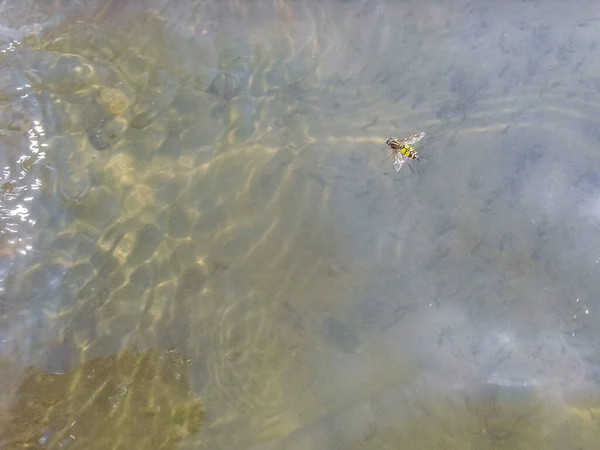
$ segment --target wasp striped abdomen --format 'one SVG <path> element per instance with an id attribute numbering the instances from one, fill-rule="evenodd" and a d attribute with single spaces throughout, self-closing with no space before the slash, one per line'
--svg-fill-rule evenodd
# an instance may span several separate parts
<path id="1" fill-rule="evenodd" d="M 411 146 L 405 145 L 400 149 L 400 151 L 403 156 L 407 157 L 407 158 L 415 160 L 419 160 L 420 159 L 418 153 Z"/>

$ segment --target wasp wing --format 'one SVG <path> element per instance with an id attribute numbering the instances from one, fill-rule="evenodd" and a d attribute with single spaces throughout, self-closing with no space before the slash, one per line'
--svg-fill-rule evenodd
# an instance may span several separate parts
<path id="1" fill-rule="evenodd" d="M 393 163 L 394 170 L 398 172 L 402 167 L 405 161 L 403 157 L 402 156 L 398 154 L 394 154 L 395 157 Z"/>
<path id="2" fill-rule="evenodd" d="M 404 138 L 401 142 L 406 145 L 412 145 L 418 142 L 424 137 L 426 133 L 424 132 L 421 132 L 414 134 Z"/>

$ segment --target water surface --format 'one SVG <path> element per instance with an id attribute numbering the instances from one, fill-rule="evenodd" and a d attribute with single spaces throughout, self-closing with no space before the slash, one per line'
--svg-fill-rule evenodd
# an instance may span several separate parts
<path id="1" fill-rule="evenodd" d="M 600 165 L 598 158 L 599 7 L 593 2 L 383 1 L 255 1 L 54 2 L 45 6 L 5 0 L 0 27 L 0 385 L 0 440 L 4 448 L 369 449 L 596 449 L 599 369 L 597 319 Z M 428 132 L 417 147 L 422 159 L 395 173 L 383 144 L 388 136 L 402 137 L 420 131 Z"/>

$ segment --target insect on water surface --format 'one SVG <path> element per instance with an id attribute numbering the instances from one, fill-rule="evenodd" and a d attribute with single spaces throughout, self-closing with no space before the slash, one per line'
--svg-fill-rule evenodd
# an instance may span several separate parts
<path id="1" fill-rule="evenodd" d="M 399 171 L 407 159 L 420 160 L 419 155 L 412 146 L 414 144 L 420 141 L 425 136 L 426 132 L 420 132 L 404 138 L 400 140 L 396 138 L 388 138 L 385 143 L 392 151 L 388 159 L 394 157 L 393 165 L 396 171 Z"/>

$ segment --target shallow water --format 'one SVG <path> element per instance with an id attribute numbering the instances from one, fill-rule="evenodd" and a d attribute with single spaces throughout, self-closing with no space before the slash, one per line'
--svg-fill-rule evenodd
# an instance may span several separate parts
<path id="1" fill-rule="evenodd" d="M 5 448 L 355 449 L 596 449 L 600 427 L 598 330 L 600 164 L 597 160 L 600 57 L 598 23 L 600 8 L 593 2 L 382 1 L 261 1 L 99 2 L 53 2 L 47 6 L 5 0 L 0 25 L 0 359 L 0 441 Z M 416 146 L 422 159 L 395 173 L 383 144 L 388 136 L 402 137 L 420 131 L 428 133 Z"/>

